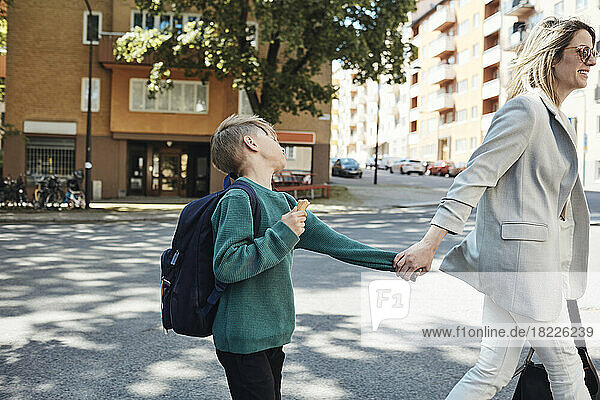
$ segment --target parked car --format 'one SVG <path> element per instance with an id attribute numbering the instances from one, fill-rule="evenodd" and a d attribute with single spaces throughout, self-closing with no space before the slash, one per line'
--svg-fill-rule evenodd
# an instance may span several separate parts
<path id="1" fill-rule="evenodd" d="M 403 159 L 394 163 L 390 168 L 390 173 L 398 172 L 402 174 L 419 173 L 417 174 L 422 175 L 425 173 L 427 164 L 421 161 L 409 159 Z"/>
<path id="2" fill-rule="evenodd" d="M 389 170 L 392 164 L 402 159 L 401 157 L 396 157 L 384 156 L 378 164 L 378 168 L 380 169 Z"/>
<path id="3" fill-rule="evenodd" d="M 429 174 L 432 175 L 444 176 L 449 175 L 449 171 L 450 167 L 454 164 L 451 161 L 439 160 L 432 163 L 428 168 Z"/>
<path id="4" fill-rule="evenodd" d="M 374 156 L 370 156 L 365 163 L 365 168 L 375 168 L 375 158 Z M 379 160 L 378 165 L 381 165 L 381 157 L 379 157 Z"/>
<path id="5" fill-rule="evenodd" d="M 359 165 L 357 161 L 351 158 L 339 158 L 334 164 L 332 168 L 332 176 L 349 177 L 355 177 L 362 178 L 363 172 Z"/>
<path id="6" fill-rule="evenodd" d="M 449 176 L 454 177 L 456 176 L 466 168 L 467 163 L 462 162 L 460 163 L 456 163 L 452 165 L 449 169 L 449 173 L 448 171 Z"/>

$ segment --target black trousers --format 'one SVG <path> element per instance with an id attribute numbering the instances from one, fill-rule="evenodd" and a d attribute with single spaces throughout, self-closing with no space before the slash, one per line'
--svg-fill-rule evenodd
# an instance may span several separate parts
<path id="1" fill-rule="evenodd" d="M 225 370 L 230 391 L 233 400 L 281 400 L 281 387 L 282 369 L 285 356 L 281 346 L 249 354 L 242 354 L 223 352 L 217 349 L 216 351 L 219 361 Z"/>

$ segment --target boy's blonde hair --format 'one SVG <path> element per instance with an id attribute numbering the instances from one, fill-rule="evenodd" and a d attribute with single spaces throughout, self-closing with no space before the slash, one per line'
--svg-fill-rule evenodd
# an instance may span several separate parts
<path id="1" fill-rule="evenodd" d="M 231 173 L 237 176 L 241 176 L 243 171 L 243 164 L 245 160 L 245 146 L 243 138 L 248 135 L 252 136 L 263 133 L 277 140 L 277 136 L 275 131 L 271 124 L 256 115 L 248 116 L 233 114 L 227 118 L 221 123 L 212 137 L 210 142 L 212 163 L 221 171 L 228 174 Z"/>
<path id="2" fill-rule="evenodd" d="M 552 64 L 561 60 L 565 49 L 578 31 L 585 30 L 591 35 L 593 44 L 595 45 L 595 33 L 593 28 L 577 18 L 559 19 L 552 17 L 548 17 L 539 22 L 532 30 L 511 66 L 512 76 L 507 86 L 508 100 L 532 88 L 539 88 L 559 107 L 560 102 L 557 90 L 557 84 L 553 69 Z"/>

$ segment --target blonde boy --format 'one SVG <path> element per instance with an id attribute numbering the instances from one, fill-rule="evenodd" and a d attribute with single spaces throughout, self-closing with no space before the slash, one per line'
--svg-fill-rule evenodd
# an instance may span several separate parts
<path id="1" fill-rule="evenodd" d="M 222 171 L 237 176 L 252 186 L 258 197 L 262 215 L 258 237 L 254 235 L 252 212 L 248 195 L 242 189 L 230 189 L 221 200 L 212 217 L 215 245 L 213 266 L 216 279 L 228 285 L 220 300 L 213 327 L 213 336 L 218 358 L 225 370 L 230 391 L 234 400 L 243 399 L 271 400 L 281 398 L 281 373 L 285 355 L 281 347 L 290 342 L 295 325 L 294 299 L 291 277 L 292 253 L 295 248 L 302 248 L 329 255 L 342 261 L 379 270 L 394 271 L 393 262 L 396 253 L 379 250 L 353 240 L 334 231 L 309 211 L 299 211 L 296 206 L 290 209 L 290 203 L 297 205 L 296 200 L 286 193 L 273 191 L 271 184 L 272 175 L 286 167 L 286 157 L 272 126 L 259 117 L 232 115 L 222 122 L 211 140 L 212 163 Z"/>

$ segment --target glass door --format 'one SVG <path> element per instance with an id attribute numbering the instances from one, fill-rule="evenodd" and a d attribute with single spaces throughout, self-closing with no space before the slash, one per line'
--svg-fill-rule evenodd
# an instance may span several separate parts
<path id="1" fill-rule="evenodd" d="M 181 186 L 181 155 L 179 152 L 169 151 L 165 151 L 160 153 L 159 179 L 160 195 L 165 195 L 180 196 Z"/>

